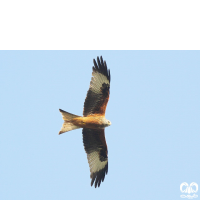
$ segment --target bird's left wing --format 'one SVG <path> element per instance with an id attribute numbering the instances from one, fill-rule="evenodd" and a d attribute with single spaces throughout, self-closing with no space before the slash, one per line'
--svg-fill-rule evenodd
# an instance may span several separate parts
<path id="1" fill-rule="evenodd" d="M 91 174 L 90 173 L 91 181 L 91 187 L 95 181 L 95 188 L 100 186 L 101 182 L 103 182 L 106 174 L 107 174 L 108 170 L 108 155 L 107 146 L 105 138 L 104 129 L 91 129 L 83 128 L 83 132 L 82 130 L 83 135 L 83 139 L 84 147 L 86 152 Z"/>

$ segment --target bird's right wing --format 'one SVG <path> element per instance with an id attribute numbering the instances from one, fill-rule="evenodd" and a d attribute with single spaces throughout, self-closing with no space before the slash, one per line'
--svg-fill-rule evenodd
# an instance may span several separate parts
<path id="1" fill-rule="evenodd" d="M 105 116 L 106 107 L 109 99 L 110 89 L 110 70 L 107 70 L 107 66 L 105 60 L 104 62 L 102 57 L 97 57 L 97 64 L 95 60 L 93 60 L 94 64 L 92 75 L 92 79 L 91 80 L 89 89 L 84 103 L 84 107 L 83 116 L 89 116 L 87 115 L 97 114 Z"/>

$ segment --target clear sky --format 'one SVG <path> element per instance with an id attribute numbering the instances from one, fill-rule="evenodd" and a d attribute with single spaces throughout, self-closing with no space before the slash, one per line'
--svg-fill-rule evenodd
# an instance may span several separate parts
<path id="1" fill-rule="evenodd" d="M 200 185 L 200 93 L 200 51 L 0 51 L 0 130 L 1 134 L 0 147 L 0 200 L 40 200 L 93 199 L 97 200 L 108 199 L 120 200 L 125 199 L 154 199 L 163 200 L 167 199 L 180 200 L 180 183 L 185 182 L 189 183 L 194 182 Z M 111 73 L 111 83 L 110 98 L 106 112 L 106 116 L 113 124 L 105 130 L 108 149 L 109 169 L 104 181 L 99 188 L 90 187 L 90 171 L 82 141 L 82 133 L 81 129 L 58 135 L 63 122 L 59 108 L 78 115 L 82 115 L 84 102 L 91 78 L 93 59 L 102 55 Z"/>

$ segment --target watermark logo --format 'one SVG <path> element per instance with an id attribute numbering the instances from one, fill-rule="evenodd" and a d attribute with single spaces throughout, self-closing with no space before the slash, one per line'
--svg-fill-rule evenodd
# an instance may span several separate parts
<path id="1" fill-rule="evenodd" d="M 191 199 L 196 198 L 199 196 L 197 195 L 192 193 L 197 193 L 198 189 L 198 184 L 194 182 L 193 181 L 190 185 L 186 182 L 182 182 L 184 183 L 181 183 L 180 187 L 180 191 L 183 193 L 187 193 L 187 195 L 180 195 L 181 198 L 186 198 Z"/>

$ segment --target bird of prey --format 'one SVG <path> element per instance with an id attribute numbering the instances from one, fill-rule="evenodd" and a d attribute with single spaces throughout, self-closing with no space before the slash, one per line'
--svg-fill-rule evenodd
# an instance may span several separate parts
<path id="1" fill-rule="evenodd" d="M 105 118 L 105 113 L 107 104 L 109 99 L 110 89 L 110 70 L 107 69 L 107 65 L 101 55 L 100 60 L 97 56 L 97 62 L 93 59 L 94 66 L 93 67 L 92 77 L 89 88 L 84 104 L 83 117 L 76 115 L 70 113 L 60 109 L 58 110 L 61 112 L 64 122 L 59 135 L 65 132 L 80 128 L 83 128 L 82 132 L 84 148 L 87 154 L 87 157 L 90 169 L 91 187 L 94 183 L 95 188 L 100 186 L 101 182 L 103 182 L 106 175 L 108 171 L 108 153 L 107 146 L 105 138 L 105 127 L 110 126 L 111 122 Z"/>

